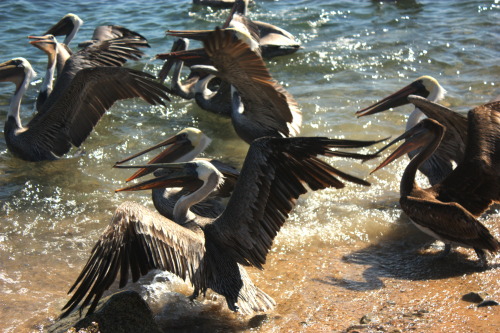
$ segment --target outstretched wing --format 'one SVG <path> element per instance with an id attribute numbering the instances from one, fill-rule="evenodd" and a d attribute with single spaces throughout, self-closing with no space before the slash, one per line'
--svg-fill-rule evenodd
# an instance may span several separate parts
<path id="1" fill-rule="evenodd" d="M 294 206 L 297 198 L 308 191 L 307 187 L 313 191 L 329 187 L 342 188 L 345 184 L 336 177 L 364 185 L 370 185 L 367 182 L 336 169 L 327 163 L 317 158 L 316 155 L 337 156 L 361 159 L 368 159 L 375 156 L 341 152 L 333 152 L 330 148 L 339 147 L 358 147 L 370 145 L 375 142 L 361 142 L 314 137 L 297 137 L 295 138 L 262 138 L 254 141 L 250 147 L 232 195 L 225 210 L 222 215 L 206 228 L 214 228 L 210 233 L 218 235 L 218 241 L 225 243 L 237 252 L 236 256 L 241 264 L 252 265 L 261 268 L 272 245 L 273 240 Z"/>
<path id="2" fill-rule="evenodd" d="M 40 147 L 39 151 L 51 151 L 55 156 L 60 156 L 68 152 L 72 145 L 80 146 L 90 133 L 104 113 L 118 100 L 139 97 L 152 105 L 160 104 L 164 105 L 163 99 L 169 100 L 167 94 L 168 88 L 157 82 L 153 76 L 143 72 L 121 67 L 97 67 L 80 70 L 71 83 L 53 106 L 49 109 L 36 115 L 27 126 L 29 130 L 19 135 L 33 136 L 29 141 Z"/>
<path id="3" fill-rule="evenodd" d="M 475 108 L 469 112 L 468 117 L 468 137 L 467 146 L 463 162 L 442 182 L 438 199 L 445 201 L 456 201 L 477 217 L 480 215 L 495 201 L 500 202 L 500 102 L 492 102 Z"/>
<path id="4" fill-rule="evenodd" d="M 203 234 L 199 234 L 183 227 L 144 207 L 131 202 L 125 202 L 118 207 L 109 226 L 105 230 L 94 247 L 87 263 L 68 293 L 75 292 L 63 309 L 64 313 L 60 317 L 65 317 L 81 303 L 80 310 L 90 304 L 87 314 L 93 313 L 102 295 L 112 284 L 120 273 L 119 287 L 121 288 L 127 284 L 130 274 L 133 282 L 137 281 L 141 275 L 147 274 L 150 270 L 157 269 L 169 271 L 184 279 L 188 276 L 194 285 L 204 283 L 196 278 L 196 273 L 200 268 L 205 252 L 204 239 Z"/>
<path id="5" fill-rule="evenodd" d="M 136 42 L 140 43 L 140 46 L 146 47 L 150 47 L 148 43 L 146 38 L 134 31 L 128 29 L 122 26 L 114 25 L 103 25 L 95 28 L 93 33 L 92 40 L 86 41 L 77 45 L 80 47 L 86 47 L 95 43 L 98 41 L 102 41 L 125 37 L 136 40 Z"/>
<path id="6" fill-rule="evenodd" d="M 204 43 L 204 47 L 214 66 L 218 71 L 217 75 L 234 86 L 240 95 L 244 105 L 246 105 L 244 112 L 246 117 L 265 126 L 272 124 L 280 132 L 288 136 L 294 136 L 299 135 L 302 118 L 301 113 L 295 100 L 283 87 L 272 78 L 262 58 L 257 54 L 245 43 L 239 39 L 235 39 L 232 31 L 217 29 L 210 33 Z"/>

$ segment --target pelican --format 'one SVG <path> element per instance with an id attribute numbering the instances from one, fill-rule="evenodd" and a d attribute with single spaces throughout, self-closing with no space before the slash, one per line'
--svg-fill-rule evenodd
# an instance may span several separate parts
<path id="1" fill-rule="evenodd" d="M 198 65 L 191 68 L 215 75 L 228 82 L 235 88 L 231 90 L 232 98 L 232 110 L 231 117 L 233 125 L 238 135 L 249 144 L 257 138 L 265 136 L 282 137 L 290 137 L 299 135 L 302 119 L 302 115 L 295 100 L 285 89 L 272 78 L 261 57 L 257 54 L 243 41 L 236 39 L 231 31 L 218 29 L 208 34 L 204 44 L 204 49 L 214 66 Z M 163 55 L 157 55 L 159 59 Z"/>
<path id="2" fill-rule="evenodd" d="M 426 118 L 382 149 L 379 152 L 398 141 L 406 138 L 405 143 L 392 153 L 373 173 L 409 151 L 422 147 L 418 154 L 410 161 L 403 174 L 400 186 L 400 201 L 401 207 L 419 229 L 446 244 L 444 254 L 449 252 L 452 244 L 474 248 L 481 262 L 486 263 L 485 251 L 496 252 L 500 250 L 500 244 L 477 219 L 492 203 L 500 201 L 500 101 L 476 107 L 468 113 L 468 137 L 465 158 L 444 180 L 426 189 L 420 188 L 415 181 L 416 169 L 436 150 L 444 136 L 446 128 L 434 119 Z M 416 96 L 409 96 L 410 101 L 423 98 Z"/>
<path id="3" fill-rule="evenodd" d="M 4 128 L 4 133 L 8 149 L 16 156 L 22 159 L 30 161 L 53 160 L 58 158 L 67 153 L 73 145 L 79 147 L 90 133 L 105 111 L 111 107 L 116 100 L 136 97 L 140 97 L 150 104 L 164 104 L 163 99 L 169 99 L 166 93 L 169 89 L 155 81 L 153 77 L 146 73 L 121 67 L 100 67 L 81 69 L 74 77 L 71 83 L 53 103 L 48 104 L 54 93 L 49 98 L 40 112 L 35 115 L 25 128 L 21 123 L 20 114 L 20 106 L 23 95 L 35 74 L 29 62 L 23 58 L 16 58 L 0 64 L 0 81 L 6 81 L 14 83 L 16 87 L 10 106 Z"/>
<path id="4" fill-rule="evenodd" d="M 223 182 L 222 174 L 207 161 L 200 161 L 170 164 L 149 164 L 135 167 L 160 167 L 170 171 L 166 175 L 119 190 L 124 191 L 162 187 L 190 187 L 191 193 L 181 197 L 174 206 L 173 221 L 133 203 L 122 204 L 115 213 L 110 225 L 106 228 L 93 249 L 89 259 L 70 291 L 73 295 L 63 309 L 63 318 L 81 303 L 80 309 L 90 304 L 87 314 L 92 313 L 104 291 L 110 287 L 120 271 L 120 287 L 126 286 L 130 271 L 134 282 L 142 275 L 153 269 L 167 270 L 191 282 L 194 287 L 193 299 L 209 288 L 225 297 L 229 310 L 247 313 L 272 310 L 275 301 L 252 283 L 243 266 L 253 266 L 262 269 L 274 238 L 293 208 L 298 197 L 308 191 L 305 186 L 314 191 L 330 187 L 341 188 L 345 186 L 336 176 L 361 185 L 370 185 L 365 181 L 347 174 L 318 159 L 316 155 L 351 157 L 366 160 L 375 155 L 363 155 L 331 150 L 337 147 L 360 147 L 369 145 L 373 142 L 319 138 L 267 138 L 256 139 L 251 145 L 232 195 L 223 213 L 214 219 L 197 218 L 189 209 L 192 205 L 202 200 Z"/>
<path id="5" fill-rule="evenodd" d="M 107 40 L 124 37 L 131 37 L 146 41 L 146 38 L 145 38 L 136 32 L 119 25 L 105 25 L 101 26 L 97 26 L 94 30 L 92 39 L 78 44 L 79 47 L 85 47 L 98 41 L 102 41 Z M 63 42 L 67 47 L 71 41 L 72 41 L 83 24 L 83 20 L 77 15 L 72 13 L 68 13 L 59 21 L 46 31 L 43 35 L 66 36 Z"/>
<path id="6" fill-rule="evenodd" d="M 176 59 L 167 59 L 164 64 L 158 76 L 160 83 L 164 81 L 173 66 L 173 71 L 171 79 L 171 89 L 173 94 L 185 99 L 194 99 L 198 105 L 205 110 L 227 117 L 231 117 L 231 101 L 230 84 L 225 81 L 219 79 L 215 76 L 201 72 L 191 71 L 188 77 L 185 81 L 181 81 L 180 77 L 185 61 Z M 184 38 L 179 38 L 173 44 L 171 52 L 187 51 L 189 44 L 189 40 Z M 200 64 L 200 60 L 199 59 L 189 65 Z M 218 85 L 213 87 L 214 83 Z"/>
<path id="7" fill-rule="evenodd" d="M 115 167 L 153 150 L 162 147 L 168 147 L 148 162 L 148 164 L 180 162 L 186 162 L 194 160 L 201 160 L 197 156 L 205 150 L 211 142 L 211 139 L 200 130 L 196 128 L 189 127 L 180 131 L 175 135 L 147 149 L 135 154 L 115 163 Z M 214 159 L 205 159 L 213 165 L 224 177 L 224 181 L 223 185 L 216 189 L 204 200 L 199 203 L 192 206 L 191 209 L 195 214 L 200 216 L 214 218 L 222 213 L 224 206 L 221 199 L 229 197 L 233 190 L 236 182 L 239 175 L 239 171 L 229 165 Z M 181 196 L 185 195 L 186 191 L 181 188 L 152 188 L 152 199 L 155 207 L 160 214 L 168 218 L 174 220 L 173 211 L 175 204 Z M 156 177 L 163 176 L 169 170 L 155 170 L 154 166 L 146 168 L 141 168 L 126 180 L 128 182 L 153 172 Z"/>
<path id="8" fill-rule="evenodd" d="M 53 35 L 47 35 L 43 36 L 28 36 L 31 40 L 30 43 L 46 53 L 48 57 L 48 62 L 46 74 L 37 99 L 37 110 L 41 112 L 45 103 L 47 103 L 49 107 L 57 101 L 71 82 L 79 70 L 86 68 L 105 66 L 121 66 L 128 60 L 139 60 L 144 53 L 138 47 L 148 46 L 147 42 L 136 37 L 127 37 L 117 38 L 110 40 L 97 41 L 71 55 L 65 51 L 65 47 L 59 43 Z M 52 86 L 54 75 L 54 68 L 56 64 L 59 69 L 57 79 L 54 88 Z"/>
<path id="9" fill-rule="evenodd" d="M 420 166 L 419 170 L 428 178 L 431 185 L 437 184 L 442 180 L 453 170 L 454 166 L 462 161 L 465 152 L 465 148 L 467 140 L 467 118 L 464 116 L 438 104 L 427 104 L 430 106 L 423 109 L 416 105 L 409 117 L 406 126 L 406 130 L 410 129 L 423 119 L 427 117 L 434 119 L 446 126 L 447 130 L 443 139 L 442 144 L 435 153 Z M 417 95 L 426 98 L 430 101 L 436 103 L 443 99 L 446 92 L 438 82 L 437 80 L 430 76 L 422 76 L 407 86 L 372 105 L 356 112 L 357 116 L 360 117 L 380 112 L 410 103 L 408 99 L 408 95 Z M 413 150 L 408 156 L 411 158 L 418 152 Z"/>
<path id="10" fill-rule="evenodd" d="M 195 98 L 196 103 L 205 110 L 229 117 L 231 113 L 231 98 L 230 85 L 216 76 L 199 73 L 191 68 L 194 65 L 207 65 L 207 56 L 203 49 L 187 50 L 186 39 L 182 38 L 181 42 L 177 40 L 174 44 L 171 53 L 162 54 L 161 59 L 167 59 L 160 73 L 160 79 L 164 81 L 175 60 L 175 67 L 171 82 L 173 89 L 180 97 L 188 99 Z M 253 51 L 264 58 L 269 58 L 293 53 L 302 47 L 289 32 L 268 23 L 250 20 L 246 17 L 248 1 L 234 1 L 234 5 L 223 27 L 233 32 L 237 38 L 241 39 L 248 44 Z M 212 30 L 182 31 L 169 30 L 168 34 L 173 36 L 204 40 Z M 179 74 L 184 63 L 191 69 L 191 73 L 185 83 L 180 83 Z M 182 61 L 177 58 L 182 55 Z M 178 47 L 182 43 L 183 47 Z"/>
<path id="11" fill-rule="evenodd" d="M 294 53 L 301 48 L 300 42 L 296 40 L 292 34 L 281 28 L 271 24 L 249 19 L 247 15 L 248 9 L 248 0 L 235 0 L 231 11 L 222 27 L 234 31 L 238 38 L 248 43 L 254 52 L 258 52 L 262 57 L 267 59 Z M 203 30 L 179 31 L 169 30 L 167 35 L 200 40 L 204 40 L 207 34 L 213 30 Z"/>

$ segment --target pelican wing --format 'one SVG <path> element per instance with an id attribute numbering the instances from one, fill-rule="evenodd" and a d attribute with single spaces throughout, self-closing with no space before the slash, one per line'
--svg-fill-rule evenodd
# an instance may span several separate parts
<path id="1" fill-rule="evenodd" d="M 270 124 L 274 125 L 279 131 L 287 136 L 293 136 L 298 135 L 301 121 L 301 113 L 295 100 L 285 89 L 272 78 L 262 58 L 250 49 L 248 45 L 242 41 L 234 38 L 231 31 L 218 29 L 210 33 L 204 43 L 204 47 L 214 66 L 219 71 L 218 75 L 236 88 L 245 106 L 245 114 L 248 118 L 261 124 L 266 128 Z"/>
<path id="2" fill-rule="evenodd" d="M 103 25 L 95 28 L 93 33 L 92 40 L 80 43 L 78 47 L 86 47 L 98 41 L 102 41 L 125 37 L 132 39 L 134 39 L 139 42 L 140 41 L 142 46 L 146 47 L 150 47 L 148 43 L 147 44 L 147 39 L 138 33 L 130 30 L 122 26 L 114 25 Z"/>
<path id="3" fill-rule="evenodd" d="M 400 201 L 402 207 L 406 214 L 419 226 L 430 230 L 446 241 L 449 241 L 476 248 L 485 249 L 492 252 L 500 250 L 500 244 L 491 234 L 486 227 L 479 222 L 476 218 L 461 206 L 454 202 L 445 203 L 437 201 L 422 199 L 410 196 L 408 197 L 402 197 Z"/>
<path id="4" fill-rule="evenodd" d="M 368 186 L 369 183 L 338 170 L 316 157 L 316 155 L 335 155 L 330 149 L 344 144 L 343 140 L 337 140 L 325 138 L 313 138 L 297 137 L 295 138 L 263 138 L 255 140 L 252 144 L 248 152 L 236 186 L 225 210 L 222 215 L 206 228 L 215 228 L 213 233 L 218 235 L 220 241 L 225 243 L 237 252 L 236 256 L 241 264 L 249 264 L 261 268 L 272 245 L 273 240 L 295 205 L 297 198 L 308 191 L 306 186 L 313 191 L 329 187 L 341 188 L 345 185 L 337 177 Z M 338 155 L 344 157 L 363 158 L 355 154 L 344 153 Z M 348 142 L 353 145 L 353 140 Z"/>
<path id="5" fill-rule="evenodd" d="M 469 132 L 466 151 L 463 162 L 456 168 L 452 174 L 444 180 L 440 189 L 439 199 L 445 201 L 455 201 L 459 203 L 474 215 L 478 216 L 486 210 L 493 201 L 500 201 L 500 102 L 492 102 L 475 108 L 469 112 L 468 116 Z"/>
<path id="6" fill-rule="evenodd" d="M 184 279 L 188 278 L 195 284 L 204 284 L 195 276 L 200 267 L 205 252 L 204 237 L 169 220 L 160 215 L 132 202 L 127 202 L 120 205 L 117 209 L 110 224 L 104 231 L 92 250 L 89 260 L 68 293 L 75 292 L 64 308 L 65 312 L 60 317 L 65 317 L 81 303 L 80 310 L 91 303 L 87 314 L 93 313 L 102 295 L 112 284 L 120 273 L 119 288 L 124 287 L 128 281 L 128 276 L 132 275 L 132 281 L 136 282 L 141 275 L 147 274 L 150 270 L 157 269 L 169 271 Z"/>
<path id="7" fill-rule="evenodd" d="M 116 38 L 111 40 L 99 41 L 93 41 L 86 47 L 71 55 L 65 62 L 60 74 L 55 82 L 53 90 L 39 111 L 40 114 L 45 112 L 58 102 L 65 90 L 71 83 L 78 72 L 83 69 L 88 68 L 107 66 L 115 66 L 119 67 L 124 65 L 129 60 L 139 60 L 144 53 L 137 48 L 148 46 L 147 41 L 132 37 L 128 37 Z M 61 46 L 67 48 L 63 43 Z"/>
<path id="8" fill-rule="evenodd" d="M 60 156 L 68 152 L 72 144 L 79 147 L 90 133 L 106 110 L 110 108 L 117 100 L 139 97 L 153 105 L 160 104 L 164 105 L 163 99 L 169 99 L 166 93 L 169 89 L 155 81 L 153 76 L 143 72 L 121 67 L 98 67 L 94 68 L 87 68 L 79 71 L 71 83 L 57 101 L 51 108 L 45 110 L 48 106 L 44 105 L 44 111 L 34 117 L 27 126 L 30 130 L 23 134 L 33 136 L 30 142 L 37 146 L 34 150 L 49 151 L 55 155 Z"/>
<path id="9" fill-rule="evenodd" d="M 141 47 L 149 47 L 146 39 L 128 35 L 126 36 L 103 40 L 96 40 L 91 42 L 84 48 L 75 53 L 67 60 L 64 70 L 73 74 L 84 68 L 103 66 L 121 66 L 128 60 L 139 60 L 145 53 L 138 48 Z"/>
<path id="10" fill-rule="evenodd" d="M 454 111 L 439 104 L 430 101 L 422 97 L 414 95 L 409 95 L 408 100 L 417 107 L 429 118 L 437 120 L 438 122 L 446 127 L 446 131 L 440 145 L 430 159 L 436 161 L 430 163 L 436 163 L 440 164 L 444 161 L 454 161 L 458 164 L 463 160 L 466 148 L 467 140 L 467 134 L 468 122 L 466 117 Z M 450 165 L 450 171 L 452 170 Z"/>

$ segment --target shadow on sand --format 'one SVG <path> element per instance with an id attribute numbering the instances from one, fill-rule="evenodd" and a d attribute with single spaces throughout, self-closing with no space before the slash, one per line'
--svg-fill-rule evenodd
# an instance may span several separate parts
<path id="1" fill-rule="evenodd" d="M 363 281 L 357 281 L 343 278 L 331 277 L 325 277 L 325 279 L 316 279 L 316 281 L 341 287 L 349 290 L 364 291 L 380 289 L 385 286 L 381 278 L 391 278 L 403 280 L 434 280 L 466 275 L 500 267 L 500 263 L 495 263 L 484 266 L 479 263 L 472 249 L 463 250 L 459 252 L 454 249 L 446 256 L 441 255 L 444 247 L 441 243 L 433 244 L 435 240 L 420 231 L 402 214 L 395 224 L 394 228 L 375 244 L 343 256 L 342 261 L 352 265 L 369 266 L 362 273 Z"/>

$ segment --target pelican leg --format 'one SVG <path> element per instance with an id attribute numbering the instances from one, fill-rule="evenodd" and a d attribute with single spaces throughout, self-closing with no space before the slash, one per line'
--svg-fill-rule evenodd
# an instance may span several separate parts
<path id="1" fill-rule="evenodd" d="M 445 247 L 443 251 L 439 256 L 441 258 L 446 257 L 451 251 L 451 247 L 452 249 L 451 243 L 445 243 Z"/>
<path id="2" fill-rule="evenodd" d="M 191 302 L 195 302 L 194 301 L 199 295 L 200 290 L 197 288 L 195 288 L 192 295 L 190 297 L 189 295 L 189 299 Z"/>
<path id="3" fill-rule="evenodd" d="M 479 259 L 479 263 L 483 266 L 487 266 L 488 262 L 487 261 L 486 253 L 482 249 L 476 248 L 474 248 L 475 251 Z"/>

